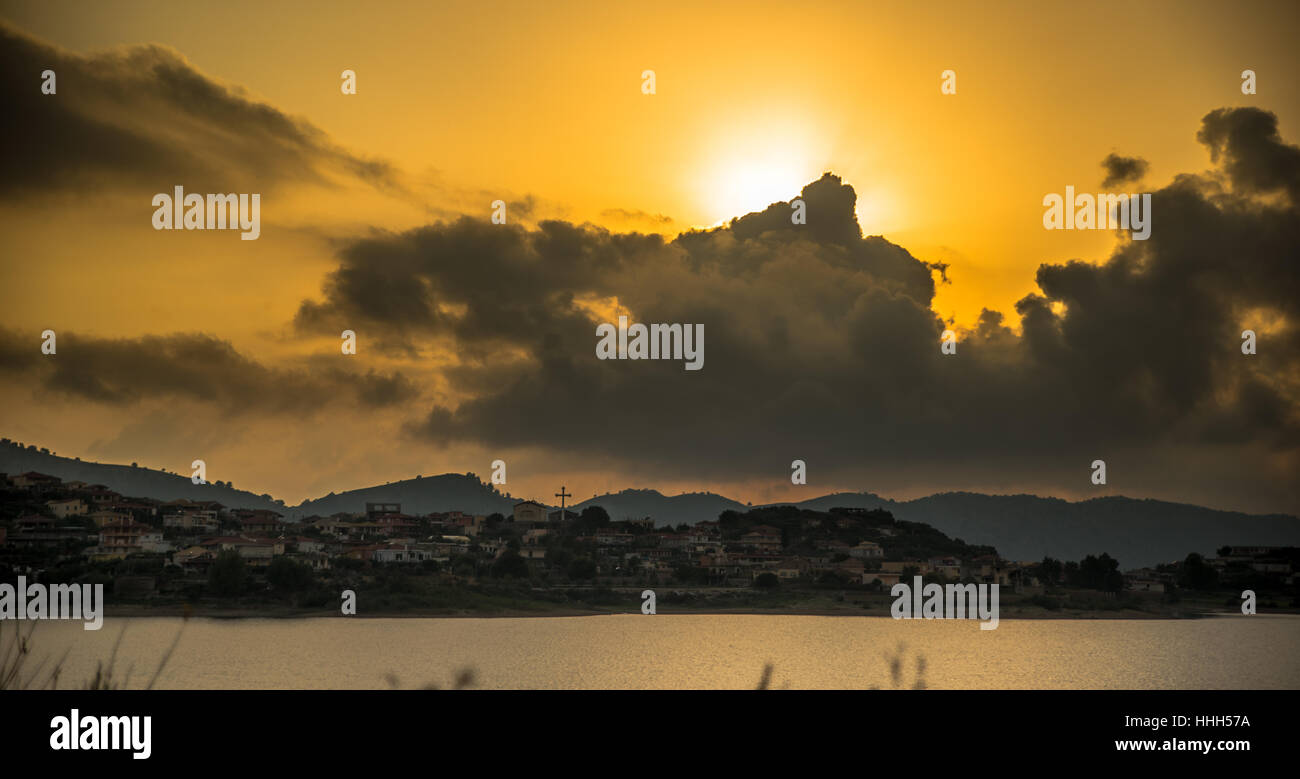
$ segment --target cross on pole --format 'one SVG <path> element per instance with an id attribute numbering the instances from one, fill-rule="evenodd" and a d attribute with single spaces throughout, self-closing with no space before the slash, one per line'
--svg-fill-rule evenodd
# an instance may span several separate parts
<path id="1" fill-rule="evenodd" d="M 572 497 L 572 493 L 566 493 L 564 485 L 563 487 L 562 485 L 560 493 L 556 493 L 555 496 L 561 499 L 561 515 L 560 520 L 563 521 L 567 518 L 565 511 L 565 499 L 568 497 Z"/>

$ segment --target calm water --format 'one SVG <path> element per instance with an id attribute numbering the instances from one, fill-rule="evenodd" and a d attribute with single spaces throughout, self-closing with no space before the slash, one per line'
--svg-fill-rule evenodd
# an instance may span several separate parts
<path id="1" fill-rule="evenodd" d="M 190 620 L 157 688 L 288 689 L 450 686 L 458 669 L 473 668 L 476 688 L 754 688 L 770 662 L 773 688 L 894 688 L 889 658 L 901 649 L 904 658 L 900 686 L 912 686 L 922 657 L 924 683 L 931 688 L 1300 688 L 1300 617 L 1263 615 L 1192 620 L 1004 620 L 996 631 L 980 631 L 974 621 L 896 621 L 888 618 L 749 615 L 631 615 L 565 618 L 405 619 Z M 114 675 L 128 687 L 144 687 L 183 623 L 176 618 L 109 619 L 98 633 L 71 622 L 40 623 L 34 638 L 35 655 L 67 655 L 60 687 L 78 687 L 93 674 L 98 661 L 109 657 L 124 625 Z"/>

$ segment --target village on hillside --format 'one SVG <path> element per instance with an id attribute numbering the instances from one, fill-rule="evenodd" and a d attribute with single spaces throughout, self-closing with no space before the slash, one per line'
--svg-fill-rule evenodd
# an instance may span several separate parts
<path id="1" fill-rule="evenodd" d="M 432 576 L 443 587 L 472 586 L 479 582 L 527 584 L 530 589 L 671 587 L 680 590 L 795 590 L 884 593 L 901 581 L 994 583 L 1047 608 L 1069 606 L 1070 588 L 1095 594 L 1087 602 L 1176 602 L 1182 593 L 1254 589 L 1277 594 L 1276 606 L 1295 607 L 1298 549 L 1225 545 L 1213 559 L 1194 554 L 1164 566 L 1119 572 L 1119 562 L 1103 553 L 1080 561 L 1014 561 L 1001 558 L 993 548 L 952 539 L 926 524 L 897 521 L 888 511 L 843 508 L 822 512 L 787 506 L 723 512 L 718 520 L 658 527 L 653 517 L 612 520 L 602 508 L 590 505 L 580 513 L 527 500 L 516 503 L 511 514 L 477 515 L 454 511 L 417 515 L 403 513 L 400 503 L 367 503 L 364 512 L 314 516 L 290 523 L 274 510 L 229 508 L 213 501 L 162 500 L 118 494 L 107 487 L 30 472 L 0 476 L 0 575 L 105 582 L 121 602 L 207 601 L 240 596 L 279 595 L 298 607 L 327 607 L 339 589 L 325 583 L 378 581 L 406 597 L 386 600 L 389 606 L 420 605 L 418 593 L 393 575 Z"/>

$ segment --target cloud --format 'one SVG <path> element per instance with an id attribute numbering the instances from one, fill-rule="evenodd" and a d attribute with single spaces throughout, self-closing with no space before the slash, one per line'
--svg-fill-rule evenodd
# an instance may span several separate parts
<path id="1" fill-rule="evenodd" d="M 1146 173 L 1149 166 L 1146 160 L 1138 157 L 1125 157 L 1111 152 L 1102 162 L 1102 166 L 1107 172 L 1101 186 L 1107 188 L 1121 185 L 1127 183 L 1140 181 Z"/>
<path id="2" fill-rule="evenodd" d="M 351 178 L 392 193 L 406 192 L 393 166 L 381 160 L 361 158 L 338 147 L 319 129 L 250 97 L 239 88 L 223 86 L 198 71 L 174 50 L 160 45 L 134 46 L 85 57 L 44 43 L 0 22 L 0 64 L 7 75 L 0 88 L 9 119 L 0 126 L 0 141 L 7 150 L 6 174 L 0 181 L 0 198 L 15 199 L 82 188 L 95 190 L 141 187 L 155 193 L 179 183 L 196 192 L 267 191 L 286 184 L 330 184 Z M 42 94 L 42 72 L 48 69 L 56 73 L 57 94 Z"/>
<path id="3" fill-rule="evenodd" d="M 663 214 L 652 214 L 643 210 L 618 208 L 610 208 L 602 211 L 600 215 L 603 219 L 619 222 L 647 225 L 655 229 L 664 229 L 675 222 L 672 218 Z"/>
<path id="4" fill-rule="evenodd" d="M 618 462 L 643 472 L 723 479 L 782 468 L 796 455 L 846 474 L 921 462 L 940 484 L 973 469 L 1041 467 L 1134 450 L 1167 468 L 1213 461 L 1231 448 L 1234 468 L 1253 468 L 1262 480 L 1279 458 L 1295 458 L 1300 447 L 1300 340 L 1297 335 L 1300 223 L 1295 202 L 1262 202 L 1251 195 L 1272 190 L 1294 191 L 1295 173 L 1285 173 L 1296 148 L 1280 143 L 1273 115 L 1245 107 L 1207 114 L 1200 135 L 1235 187 L 1228 193 L 1210 176 L 1183 175 L 1153 194 L 1154 229 L 1148 241 L 1122 241 L 1100 265 L 1077 261 L 1039 266 L 1036 292 L 1017 303 L 1021 332 L 1006 326 L 1002 312 L 986 310 L 961 339 L 956 357 L 940 354 L 941 317 L 932 308 L 937 266 L 879 236 L 863 237 L 854 217 L 855 191 L 830 173 L 803 189 L 808 224 L 792 225 L 790 203 L 778 203 L 717 228 L 683 233 L 673 240 L 550 221 L 534 230 L 464 219 L 358 240 L 346 249 L 318 299 L 303 301 L 294 324 L 303 332 L 372 325 L 406 348 L 438 342 L 460 361 L 443 372 L 459 402 L 439 402 L 407 428 L 412 435 L 441 445 L 469 442 L 497 447 L 541 447 L 594 463 Z M 599 361 L 594 326 L 622 312 L 643 323 L 704 323 L 706 368 L 688 373 L 678 361 Z M 1239 350 L 1241 329 L 1269 324 L 1259 355 L 1246 358 Z M 1141 167 L 1133 158 L 1109 167 L 1130 176 Z M 1240 496 L 1260 484 L 1246 479 L 1234 486 Z"/>
<path id="5" fill-rule="evenodd" d="M 1278 130 L 1276 114 L 1258 109 L 1222 108 L 1207 114 L 1197 138 L 1209 148 L 1212 160 L 1221 163 L 1234 188 L 1242 194 L 1263 194 L 1279 190 L 1285 191 L 1293 206 L 1300 202 L 1300 148 L 1283 143 Z"/>
<path id="6" fill-rule="evenodd" d="M 376 410 L 412 401 L 420 393 L 403 373 L 356 372 L 318 363 L 288 368 L 268 367 L 237 352 L 228 342 L 201 333 L 114 339 L 88 337 L 74 332 L 59 332 L 57 355 L 40 354 L 42 339 L 34 334 L 0 329 L 0 368 L 8 381 L 29 384 L 39 392 L 112 406 L 124 406 L 158 398 L 197 401 L 229 415 L 252 414 L 306 415 L 334 404 L 357 405 Z"/>

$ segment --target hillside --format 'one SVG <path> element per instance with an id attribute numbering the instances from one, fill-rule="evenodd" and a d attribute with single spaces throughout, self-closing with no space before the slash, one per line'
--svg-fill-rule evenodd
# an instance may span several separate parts
<path id="1" fill-rule="evenodd" d="M 796 503 L 801 508 L 825 512 L 835 507 L 882 508 L 903 521 L 923 523 L 969 543 L 993 545 L 1007 559 L 1036 560 L 1048 556 L 1075 561 L 1089 554 L 1110 553 L 1127 569 L 1180 559 L 1194 551 L 1211 557 L 1223 545 L 1300 545 L 1300 519 L 1287 515 L 1254 515 L 1155 500 L 1113 496 L 1077 502 L 1030 495 L 991 495 L 953 491 L 907 501 L 895 501 L 870 493 L 835 493 Z M 271 497 L 217 485 L 193 485 L 187 476 L 125 465 L 86 462 L 3 443 L 0 447 L 0 472 L 15 474 L 33 470 L 66 479 L 104 484 L 123 495 L 172 500 L 180 498 L 216 500 L 229 507 L 272 509 L 293 520 L 314 514 L 363 511 L 366 502 L 399 502 L 406 513 L 417 514 L 455 510 L 478 514 L 509 513 L 519 499 L 498 492 L 471 474 L 454 474 L 410 479 L 323 496 L 289 508 Z M 713 492 L 690 493 L 668 496 L 652 489 L 629 489 L 584 500 L 572 508 L 601 505 L 614 520 L 651 516 L 657 526 L 715 520 L 725 511 L 745 511 L 754 508 Z"/>
<path id="2" fill-rule="evenodd" d="M 1300 545 L 1300 519 L 1285 514 L 1254 515 L 1155 500 L 1114 496 L 1075 502 L 1029 495 L 991 495 L 957 492 L 898 502 L 867 493 L 849 493 L 827 496 L 797 504 L 801 507 L 825 510 L 833 506 L 883 508 L 902 520 L 928 524 L 953 537 L 995 546 L 1005 558 L 1034 561 L 1046 556 L 1075 561 L 1086 555 L 1107 552 L 1126 569 L 1182 559 L 1192 551 L 1211 557 L 1223 545 Z"/>
<path id="3" fill-rule="evenodd" d="M 499 493 L 470 474 L 445 474 L 437 476 L 420 477 L 328 495 L 321 498 L 305 501 L 291 511 L 291 519 L 315 514 L 325 516 L 339 512 L 363 512 L 367 502 L 391 502 L 400 503 L 405 514 L 421 514 L 457 510 L 472 514 L 489 514 L 497 512 L 510 516 L 514 504 L 520 500 Z"/>
<path id="4" fill-rule="evenodd" d="M 0 472 L 12 475 L 32 471 L 54 476 L 66 481 L 81 481 L 91 484 L 102 484 L 124 496 L 152 498 L 165 501 L 181 499 L 200 500 L 214 500 L 230 508 L 266 509 L 286 513 L 285 506 L 268 495 L 261 495 L 213 483 L 198 485 L 192 484 L 189 473 L 184 475 L 128 465 L 109 464 L 78 460 L 18 447 L 12 443 L 1 443 L 0 448 Z"/>
<path id="5" fill-rule="evenodd" d="M 713 493 L 685 493 L 673 496 L 666 496 L 653 489 L 627 489 L 617 493 L 600 495 L 576 504 L 574 508 L 579 511 L 591 505 L 602 506 L 613 520 L 636 519 L 650 517 L 654 519 L 656 526 L 685 524 L 695 524 L 701 521 L 716 520 L 724 510 L 745 511 L 748 507 L 741 503 Z"/>

